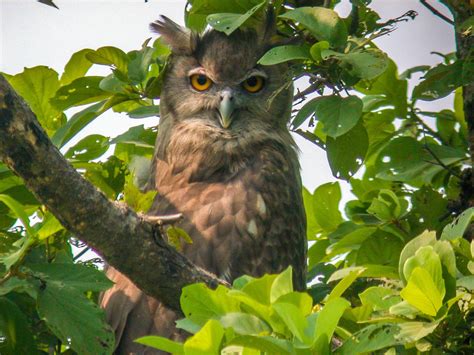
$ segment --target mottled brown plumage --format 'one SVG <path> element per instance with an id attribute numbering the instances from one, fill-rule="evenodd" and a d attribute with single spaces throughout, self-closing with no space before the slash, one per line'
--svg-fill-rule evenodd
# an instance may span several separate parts
<path id="1" fill-rule="evenodd" d="M 209 31 L 200 36 L 191 33 L 165 18 L 151 25 L 172 49 L 172 55 L 166 72 L 161 100 L 161 117 L 155 155 L 148 187 L 159 191 L 149 214 L 162 215 L 180 212 L 185 216 L 180 226 L 193 238 L 193 243 L 183 245 L 183 253 L 196 264 L 230 281 L 243 274 L 257 276 L 281 271 L 291 264 L 294 268 L 294 284 L 297 289 L 304 289 L 306 257 L 305 223 L 296 146 L 287 128 L 292 99 L 292 85 L 285 65 L 261 66 L 256 63 L 270 45 L 271 29 L 268 25 L 260 31 L 237 31 L 229 36 L 217 31 Z M 131 343 L 132 338 L 149 334 L 158 334 L 174 338 L 181 336 L 174 328 L 174 315 L 157 301 L 145 295 L 117 271 L 110 269 L 108 274 L 117 284 L 103 296 L 102 304 L 105 308 L 109 321 L 116 330 L 119 353 L 140 352 L 144 349 Z M 213 84 L 204 91 L 195 90 L 190 83 L 190 76 L 196 73 L 208 77 Z M 254 94 L 247 91 L 241 84 L 253 76 L 259 76 L 264 82 L 263 88 Z"/>

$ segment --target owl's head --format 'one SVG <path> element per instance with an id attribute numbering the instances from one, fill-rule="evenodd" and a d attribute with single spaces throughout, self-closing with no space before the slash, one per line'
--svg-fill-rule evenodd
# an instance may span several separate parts
<path id="1" fill-rule="evenodd" d="M 293 89 L 286 65 L 263 66 L 256 63 L 271 46 L 270 40 L 274 31 L 270 15 L 266 25 L 262 25 L 261 31 L 249 30 L 237 30 L 228 36 L 222 32 L 211 30 L 198 35 L 164 17 L 150 25 L 152 30 L 160 34 L 163 41 L 171 47 L 172 52 L 165 77 L 161 102 L 162 117 L 170 114 L 178 121 L 190 120 L 194 122 L 199 121 L 206 125 L 228 132 L 239 132 L 243 130 L 285 128 L 290 115 Z"/>

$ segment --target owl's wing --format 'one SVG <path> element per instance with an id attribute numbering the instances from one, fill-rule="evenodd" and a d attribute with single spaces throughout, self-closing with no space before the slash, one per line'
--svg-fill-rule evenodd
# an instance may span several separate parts
<path id="1" fill-rule="evenodd" d="M 184 333 L 176 329 L 175 324 L 177 317 L 175 313 L 167 308 L 160 302 L 146 295 L 139 289 L 126 277 L 113 268 L 108 266 L 107 273 L 108 278 L 116 284 L 113 287 L 102 294 L 99 303 L 101 307 L 105 309 L 106 319 L 115 333 L 116 345 L 115 354 L 161 354 L 163 353 L 133 342 L 136 339 L 143 336 L 152 334 L 159 335 L 176 340 L 184 339 Z"/>

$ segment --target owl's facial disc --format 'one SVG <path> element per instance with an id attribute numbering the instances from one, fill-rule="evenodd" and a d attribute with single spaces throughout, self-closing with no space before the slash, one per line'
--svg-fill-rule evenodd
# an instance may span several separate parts
<path id="1" fill-rule="evenodd" d="M 220 102 L 218 110 L 219 112 L 219 120 L 222 127 L 226 129 L 231 125 L 232 121 L 232 113 L 234 112 L 235 104 L 234 95 L 231 89 L 227 88 L 220 92 Z"/>

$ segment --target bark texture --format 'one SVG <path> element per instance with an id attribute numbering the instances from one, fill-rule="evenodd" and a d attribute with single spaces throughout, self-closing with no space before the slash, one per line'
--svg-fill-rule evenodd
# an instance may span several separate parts
<path id="1" fill-rule="evenodd" d="M 112 202 L 86 180 L 67 162 L 59 151 L 51 142 L 28 106 L 14 91 L 4 77 L 0 75 L 0 158 L 8 167 L 24 180 L 25 184 L 35 195 L 58 219 L 71 232 L 90 246 L 112 266 L 134 281 L 137 286 L 149 295 L 160 300 L 170 308 L 180 312 L 179 301 L 181 290 L 185 285 L 202 281 L 213 288 L 224 282 L 202 269 L 197 267 L 167 244 L 162 238 L 156 224 L 151 223 L 124 205 Z"/>

